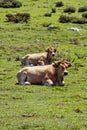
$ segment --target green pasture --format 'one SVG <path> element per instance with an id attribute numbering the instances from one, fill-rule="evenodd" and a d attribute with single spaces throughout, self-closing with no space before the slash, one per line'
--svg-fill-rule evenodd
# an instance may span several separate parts
<path id="1" fill-rule="evenodd" d="M 20 0 L 22 3 L 22 7 L 18 8 L 0 8 L 0 130 L 87 130 L 87 24 L 59 23 L 59 18 L 61 14 L 72 16 L 81 17 L 83 13 L 78 13 L 78 8 L 87 5 L 87 0 L 76 0 L 78 1 L 73 0 L 67 1 L 69 0 L 63 0 L 64 6 L 62 7 L 55 7 L 55 2 L 59 2 L 56 0 Z M 29 85 L 25 86 L 16 84 L 17 82 L 16 75 L 18 71 L 22 68 L 20 65 L 20 58 L 26 54 L 31 53 L 43 52 L 48 46 L 52 46 L 56 47 L 57 51 L 55 58 L 54 57 L 54 62 L 61 59 L 65 59 L 71 62 L 73 66 L 68 69 L 69 74 L 64 78 L 65 83 L 65 87 L 55 86 L 51 87 L 34 85 Z M 19 23 L 7 22 L 6 14 L 10 14 L 23 13 L 29 13 L 31 17 L 28 23 Z M 64 8 L 72 6 L 76 8 L 76 12 L 72 14 L 67 14 L 63 12 Z M 52 8 L 56 8 L 56 13 L 52 13 L 52 17 L 45 17 L 44 14 L 47 13 L 51 13 Z M 79 32 L 70 30 L 71 27 L 76 27 L 81 29 Z M 51 24 L 55 27 L 51 30 L 47 30 L 47 25 Z"/>

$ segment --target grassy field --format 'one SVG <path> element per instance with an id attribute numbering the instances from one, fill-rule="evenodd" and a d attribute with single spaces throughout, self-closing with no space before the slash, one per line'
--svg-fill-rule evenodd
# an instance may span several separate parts
<path id="1" fill-rule="evenodd" d="M 87 5 L 87 1 L 83 0 L 77 0 L 76 2 L 72 0 L 68 1 L 69 0 L 63 0 L 64 6 L 62 7 L 55 7 L 55 3 L 57 0 L 51 1 L 53 0 L 19 0 L 23 3 L 21 8 L 0 8 L 0 129 L 3 130 L 87 130 L 87 24 L 59 23 L 59 19 L 60 15 L 65 13 L 63 12 L 64 8 L 72 6 L 76 8 L 76 12 L 72 14 L 65 14 L 72 16 L 81 17 L 82 13 L 78 13 L 78 8 Z M 17 81 L 16 76 L 17 72 L 21 69 L 20 61 L 16 59 L 21 57 L 28 53 L 34 53 L 43 51 L 49 46 L 53 46 L 57 48 L 57 52 L 54 60 L 56 61 L 60 59 L 66 59 L 72 63 L 72 67 L 68 69 L 69 75 L 65 77 L 65 87 L 56 86 L 52 87 L 33 85 L 26 86 L 16 85 Z M 6 14 L 9 14 L 22 13 L 20 12 L 29 13 L 31 17 L 29 23 L 19 23 L 7 22 L 6 18 Z M 51 13 L 53 7 L 57 8 L 56 9 L 56 13 L 52 13 L 52 17 L 45 17 L 44 14 L 47 13 Z M 70 30 L 71 27 L 77 27 L 82 29 L 79 32 Z M 54 25 L 55 28 L 51 30 L 47 30 L 47 25 L 51 25 L 50 24 Z M 26 116 L 25 114 L 30 114 Z"/>

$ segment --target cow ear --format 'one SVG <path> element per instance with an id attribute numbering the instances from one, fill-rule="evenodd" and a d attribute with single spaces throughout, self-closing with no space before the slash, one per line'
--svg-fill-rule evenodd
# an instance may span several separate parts
<path id="1" fill-rule="evenodd" d="M 46 48 L 46 52 L 49 52 L 49 48 Z"/>
<path id="2" fill-rule="evenodd" d="M 70 62 L 68 62 L 68 67 L 71 67 L 72 66 Z"/>
<path id="3" fill-rule="evenodd" d="M 70 62 L 66 61 L 64 62 L 69 66 L 67 67 L 71 67 L 72 66 Z"/>
<path id="4" fill-rule="evenodd" d="M 55 47 L 54 52 L 56 52 L 57 51 Z"/>

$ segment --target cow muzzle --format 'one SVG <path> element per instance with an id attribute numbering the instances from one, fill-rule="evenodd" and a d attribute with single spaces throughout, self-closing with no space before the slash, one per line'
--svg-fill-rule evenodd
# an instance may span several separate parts
<path id="1" fill-rule="evenodd" d="M 52 56 L 54 57 L 55 55 L 53 52 Z"/>
<path id="2" fill-rule="evenodd" d="M 64 75 L 68 75 L 68 71 L 64 71 Z"/>

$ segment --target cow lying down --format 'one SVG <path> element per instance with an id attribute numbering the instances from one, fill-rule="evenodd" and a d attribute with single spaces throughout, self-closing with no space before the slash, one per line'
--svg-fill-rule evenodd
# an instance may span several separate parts
<path id="1" fill-rule="evenodd" d="M 32 65 L 36 66 L 37 65 L 45 65 L 53 63 L 52 62 L 52 57 L 56 56 L 55 55 L 56 49 L 54 47 L 51 47 L 47 48 L 45 52 L 33 54 L 28 54 L 23 57 L 22 56 L 21 64 L 22 62 L 22 66 L 27 66 Z"/>
<path id="2" fill-rule="evenodd" d="M 40 66 L 26 67 L 25 67 L 18 72 L 17 75 L 18 82 L 20 85 L 31 84 L 40 84 L 44 85 L 49 86 L 57 85 L 64 86 L 64 75 L 67 75 L 68 73 L 67 68 L 71 66 L 71 64 L 65 60 L 61 60 L 56 63 L 52 63 L 51 65 Z"/>

